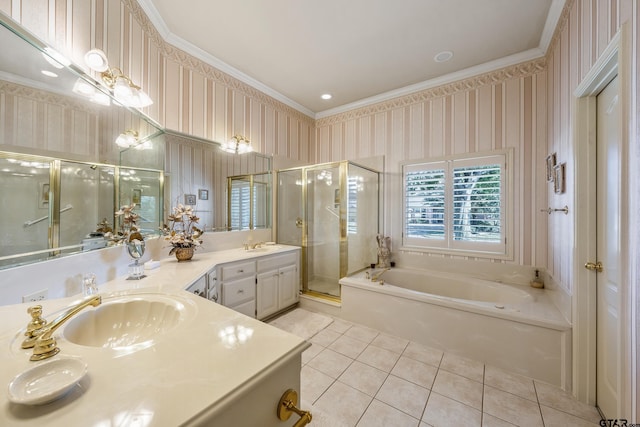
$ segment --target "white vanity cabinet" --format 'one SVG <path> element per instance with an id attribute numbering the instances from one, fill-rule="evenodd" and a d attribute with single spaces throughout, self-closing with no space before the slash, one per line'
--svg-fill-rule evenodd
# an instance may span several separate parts
<path id="1" fill-rule="evenodd" d="M 269 255 L 262 255 L 243 260 L 220 264 L 208 274 L 207 298 L 249 316 L 262 320 L 297 303 L 299 299 L 300 269 L 300 249 Z"/>
<path id="2" fill-rule="evenodd" d="M 186 289 L 190 292 L 196 295 L 210 300 L 214 302 L 219 302 L 219 296 L 217 280 L 217 270 L 214 268 L 206 274 L 202 276 Z"/>
<path id="3" fill-rule="evenodd" d="M 257 264 L 257 296 L 256 317 L 261 320 L 298 302 L 299 298 L 299 251 L 294 251 L 289 253 L 259 258 Z"/>
<path id="4" fill-rule="evenodd" d="M 231 308 L 255 319 L 256 303 L 256 263 L 254 259 L 219 265 L 218 270 L 218 278 L 220 281 L 221 296 L 222 298 L 221 303 L 225 306 Z"/>

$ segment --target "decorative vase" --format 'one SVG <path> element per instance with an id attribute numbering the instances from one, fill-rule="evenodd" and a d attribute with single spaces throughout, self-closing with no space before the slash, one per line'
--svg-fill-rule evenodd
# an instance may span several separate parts
<path id="1" fill-rule="evenodd" d="M 178 261 L 178 262 L 191 260 L 194 254 L 194 247 L 190 247 L 186 248 L 176 248 L 175 255 Z"/>

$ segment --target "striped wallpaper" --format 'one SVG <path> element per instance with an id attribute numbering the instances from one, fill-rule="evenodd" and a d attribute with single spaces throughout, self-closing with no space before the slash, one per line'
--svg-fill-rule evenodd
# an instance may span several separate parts
<path id="1" fill-rule="evenodd" d="M 568 0 L 547 54 L 548 64 L 545 72 L 547 80 L 547 151 L 557 153 L 558 162 L 567 162 L 566 193 L 556 195 L 550 187 L 548 194 L 548 206 L 560 207 L 566 205 L 574 208 L 574 173 L 572 159 L 575 148 L 573 140 L 574 130 L 573 119 L 575 106 L 573 92 L 589 71 L 623 24 L 630 21 L 629 36 L 635 35 L 635 40 L 622 41 L 631 44 L 633 57 L 629 72 L 633 80 L 635 104 L 622 107 L 631 112 L 629 117 L 637 117 L 638 88 L 637 83 L 640 35 L 638 31 L 638 21 L 640 16 L 636 2 L 631 0 L 592 1 L 584 0 Z M 553 278 L 571 293 L 574 285 L 572 269 L 576 261 L 573 257 L 576 240 L 574 233 L 574 215 L 580 214 L 574 211 L 569 215 L 552 215 L 549 219 L 548 244 L 549 248 L 547 267 Z M 637 179 L 633 177 L 637 165 L 631 167 L 623 185 L 631 191 L 638 188 Z M 629 148 L 638 145 L 637 119 L 633 130 L 631 122 L 627 134 Z M 624 241 L 632 229 L 625 230 L 623 223 L 621 233 Z M 630 208 L 639 202 L 631 198 L 624 206 Z M 623 255 L 628 255 L 633 261 L 632 246 L 629 253 L 623 248 Z M 640 243 L 637 239 L 629 239 L 637 248 Z M 637 211 L 630 211 L 630 218 L 637 218 Z"/>
<path id="2" fill-rule="evenodd" d="M 623 23 L 632 21 L 633 71 L 638 70 L 638 6 L 634 0 L 568 0 L 546 56 L 540 59 L 443 86 L 322 119 L 316 121 L 166 43 L 134 0 L 72 0 L 64 1 L 0 0 L 0 9 L 52 44 L 80 64 L 85 51 L 93 47 L 104 49 L 113 64 L 117 64 L 149 93 L 156 102 L 145 111 L 167 128 L 221 142 L 236 132 L 248 136 L 258 151 L 310 163 L 384 156 L 387 171 L 384 232 L 393 236 L 397 249 L 401 230 L 399 191 L 399 163 L 406 160 L 511 147 L 515 154 L 515 254 L 511 264 L 547 267 L 555 280 L 570 291 L 573 237 L 573 215 L 547 217 L 540 209 L 569 203 L 573 198 L 571 164 L 567 171 L 567 192 L 559 197 L 552 193 L 546 181 L 544 159 L 548 153 L 556 151 L 560 160 L 567 160 L 572 152 L 572 91 Z M 634 104 L 627 107 L 633 120 L 630 141 L 630 153 L 637 156 L 638 100 L 637 72 L 631 72 Z M 637 194 L 639 189 L 629 178 L 630 192 Z M 167 147 L 167 158 L 172 160 L 172 149 Z M 633 199 L 630 206 L 638 206 L 637 200 Z M 629 229 L 638 235 L 638 227 Z"/>
<path id="3" fill-rule="evenodd" d="M 546 76 L 544 72 L 545 60 L 541 59 L 518 65 L 434 89 L 429 90 L 355 111 L 317 120 L 315 158 L 319 162 L 335 161 L 345 158 L 349 160 L 384 155 L 388 177 L 385 188 L 385 234 L 393 236 L 395 249 L 400 247 L 402 230 L 400 162 L 458 154 L 480 152 L 504 148 L 514 148 L 514 179 L 515 218 L 514 225 L 515 252 L 513 263 L 543 266 L 546 260 L 546 216 L 537 214 L 537 208 L 546 205 L 546 181 L 543 162 L 546 150 Z"/>
<path id="4" fill-rule="evenodd" d="M 258 152 L 289 157 L 306 162 L 312 161 L 309 147 L 312 142 L 314 121 L 307 116 L 166 43 L 158 33 L 135 0 L 70 0 L 66 1 L 46 0 L 0 0 L 0 9 L 41 38 L 47 41 L 79 65 L 83 65 L 83 55 L 91 48 L 100 48 L 106 53 L 111 65 L 119 67 L 147 92 L 155 102 L 144 112 L 168 129 L 216 141 L 225 141 L 234 134 L 239 133 L 249 138 Z"/>

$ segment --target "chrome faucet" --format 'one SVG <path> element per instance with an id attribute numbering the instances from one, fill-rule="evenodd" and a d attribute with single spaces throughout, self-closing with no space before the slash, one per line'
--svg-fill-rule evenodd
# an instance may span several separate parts
<path id="1" fill-rule="evenodd" d="M 31 361 L 37 361 L 47 359 L 57 354 L 61 351 L 57 346 L 56 339 L 51 335 L 63 324 L 85 308 L 89 306 L 95 307 L 101 304 L 101 295 L 95 295 L 83 300 L 70 308 L 50 323 L 44 324 L 41 328 L 31 332 L 31 336 L 22 343 L 22 348 L 34 348 L 32 356 L 30 358 Z M 41 307 L 34 312 L 41 311 Z M 28 310 L 31 315 L 31 308 Z"/>
<path id="2" fill-rule="evenodd" d="M 383 269 L 375 273 L 372 273 L 370 276 L 372 282 L 376 282 L 381 281 L 381 276 L 387 271 L 391 269 L 389 268 L 383 268 Z"/>

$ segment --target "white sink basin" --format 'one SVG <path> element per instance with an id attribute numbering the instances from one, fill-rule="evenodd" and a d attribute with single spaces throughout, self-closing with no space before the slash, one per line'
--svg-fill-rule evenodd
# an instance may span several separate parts
<path id="1" fill-rule="evenodd" d="M 145 294 L 133 296 L 121 297 L 112 300 L 104 299 L 101 305 L 93 309 L 88 309 L 69 320 L 63 331 L 64 338 L 72 343 L 85 346 L 111 348 L 115 349 L 128 347 L 144 343 L 148 344 L 160 338 L 165 333 L 175 328 L 184 319 L 188 307 L 178 299 L 171 296 L 158 294 Z"/>

